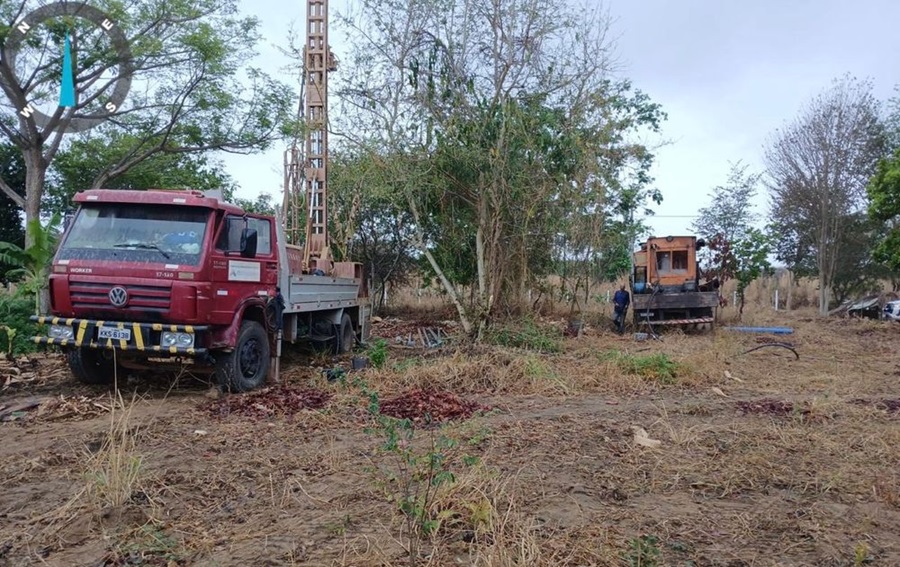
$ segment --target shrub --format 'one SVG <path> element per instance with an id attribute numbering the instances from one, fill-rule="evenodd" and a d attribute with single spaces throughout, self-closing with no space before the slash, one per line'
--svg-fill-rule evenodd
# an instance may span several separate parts
<path id="1" fill-rule="evenodd" d="M 0 293 L 0 332 L 0 352 L 16 356 L 36 351 L 38 346 L 30 338 L 39 332 L 39 326 L 28 318 L 34 313 L 34 307 L 31 298 Z"/>

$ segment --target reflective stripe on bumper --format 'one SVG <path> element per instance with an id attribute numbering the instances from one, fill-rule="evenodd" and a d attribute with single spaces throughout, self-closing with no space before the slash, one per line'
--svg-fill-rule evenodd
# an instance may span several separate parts
<path id="1" fill-rule="evenodd" d="M 189 347 L 163 347 L 153 343 L 158 341 L 160 332 L 173 332 L 190 333 L 195 335 L 195 342 L 198 338 L 197 334 L 208 330 L 209 326 L 180 325 L 110 321 L 40 316 L 42 317 L 31 316 L 31 320 L 43 324 L 72 327 L 74 338 L 64 339 L 37 336 L 31 338 L 36 344 L 43 344 L 108 349 L 117 349 L 125 351 L 138 351 L 171 354 L 198 355 L 205 354 L 208 349 Z M 108 327 L 131 330 L 131 340 L 112 339 L 97 340 L 97 330 L 101 327 Z M 155 338 L 150 333 L 156 333 Z"/>
<path id="2" fill-rule="evenodd" d="M 701 317 L 703 318 L 680 319 L 670 320 L 654 321 L 646 319 L 642 319 L 640 322 L 641 325 L 651 325 L 655 326 L 668 325 L 701 324 L 710 323 L 714 323 L 715 319 L 712 317 Z"/>
<path id="3" fill-rule="evenodd" d="M 121 346 L 119 341 L 115 341 L 109 340 L 103 343 L 99 343 L 95 341 L 88 343 L 79 343 L 74 339 L 60 339 L 36 336 L 32 338 L 35 343 L 60 346 L 77 346 L 89 348 L 106 349 L 115 349 L 123 351 L 138 351 L 151 353 L 172 354 L 178 354 L 194 356 L 205 354 L 208 350 L 204 348 L 189 348 L 177 347 L 145 346 L 129 345 Z"/>

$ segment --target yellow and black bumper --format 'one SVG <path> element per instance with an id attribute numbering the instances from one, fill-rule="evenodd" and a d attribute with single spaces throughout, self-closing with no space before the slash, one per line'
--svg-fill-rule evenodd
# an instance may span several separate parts
<path id="1" fill-rule="evenodd" d="M 39 336 L 31 337 L 35 343 L 70 347 L 84 347 L 102 349 L 115 349 L 123 351 L 133 351 L 177 355 L 197 356 L 206 354 L 207 349 L 192 347 L 160 346 L 160 337 L 163 332 L 177 332 L 194 334 L 195 346 L 202 333 L 208 330 L 208 326 L 178 325 L 151 323 L 121 322 L 58 317 L 32 316 L 31 320 L 41 324 L 73 327 L 75 337 L 65 339 Z M 100 327 L 108 327 L 131 330 L 130 340 L 118 339 L 97 339 Z"/>

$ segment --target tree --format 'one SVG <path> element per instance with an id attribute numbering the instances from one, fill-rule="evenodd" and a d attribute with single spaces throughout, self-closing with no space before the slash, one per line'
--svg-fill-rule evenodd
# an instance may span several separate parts
<path id="1" fill-rule="evenodd" d="M 350 259 L 363 263 L 372 282 L 373 310 L 378 311 L 385 307 L 389 289 L 407 283 L 418 267 L 413 240 L 413 223 L 411 214 L 402 207 L 403 197 L 390 192 L 391 184 L 380 175 L 381 169 L 368 153 L 362 152 L 335 152 L 330 155 L 329 228 L 336 258 L 344 260 Z"/>
<path id="2" fill-rule="evenodd" d="M 870 201 L 868 212 L 873 220 L 886 223 L 888 229 L 878 244 L 876 250 L 876 257 L 887 264 L 894 273 L 900 272 L 900 148 L 889 157 L 881 159 L 878 164 L 875 173 L 867 186 L 867 190 Z"/>
<path id="3" fill-rule="evenodd" d="M 701 250 L 701 260 L 707 278 L 717 277 L 721 283 L 734 276 L 739 269 L 736 253 L 737 246 L 747 246 L 752 227 L 759 217 L 753 210 L 752 200 L 756 194 L 761 174 L 748 172 L 748 166 L 739 162 L 730 165 L 730 170 L 726 184 L 715 187 L 709 195 L 710 204 L 700 209 L 698 218 L 692 223 L 692 230 L 706 241 L 707 247 Z"/>
<path id="4" fill-rule="evenodd" d="M 121 2 L 106 0 L 97 4 L 127 37 L 131 58 L 125 59 L 103 28 L 73 14 L 50 18 L 22 42 L 13 66 L 7 53 L 0 62 L 0 77 L 6 101 L 0 117 L 0 132 L 21 151 L 26 167 L 25 194 L 18 195 L 7 179 L 0 179 L 0 191 L 25 211 L 26 222 L 38 218 L 48 169 L 64 144 L 65 130 L 80 127 L 90 115 L 102 117 L 102 124 L 75 136 L 85 140 L 123 135 L 129 143 L 119 157 L 95 173 L 89 187 L 100 187 L 155 155 L 215 151 L 250 152 L 266 147 L 288 115 L 294 98 L 289 88 L 252 68 L 240 73 L 243 62 L 251 58 L 258 36 L 256 19 L 236 17 L 237 0 L 128 0 Z M 75 105 L 70 107 L 57 106 L 57 85 L 63 69 L 62 46 L 68 40 L 73 48 Z M 13 44 L 20 26 L 13 26 L 27 12 L 24 0 L 0 5 L 0 38 L 6 47 Z M 133 84 L 147 85 L 145 89 L 132 89 L 121 106 L 104 104 L 122 83 L 118 73 L 131 78 Z M 54 107 L 47 120 L 37 120 L 33 113 L 20 111 L 28 104 L 37 109 Z M 249 80 L 250 88 L 244 86 L 241 79 Z"/>
<path id="5" fill-rule="evenodd" d="M 780 250 L 795 250 L 799 259 L 803 256 L 802 247 L 808 246 L 814 260 L 819 282 L 819 310 L 822 315 L 827 314 L 848 225 L 848 214 L 864 210 L 866 185 L 883 150 L 885 142 L 883 128 L 879 120 L 879 105 L 871 94 L 872 84 L 845 76 L 808 103 L 794 121 L 775 132 L 768 143 L 765 153 L 772 216 L 778 225 L 792 229 L 781 237 Z"/>
<path id="6" fill-rule="evenodd" d="M 739 317 L 741 317 L 745 303 L 745 293 L 748 286 L 759 277 L 770 274 L 772 270 L 768 257 L 771 252 L 770 238 L 766 233 L 759 229 L 751 227 L 746 230 L 744 236 L 734 242 L 733 250 L 734 264 L 734 276 L 737 281 L 737 291 L 739 299 Z"/>
<path id="7" fill-rule="evenodd" d="M 567 217 L 577 210 L 581 221 L 601 212 L 610 189 L 621 194 L 632 183 L 640 189 L 651 181 L 645 171 L 653 157 L 647 147 L 630 139 L 635 132 L 655 129 L 663 116 L 659 107 L 625 81 L 613 79 L 607 16 L 598 10 L 578 10 L 563 0 L 511 0 L 484 2 L 469 0 L 363 0 L 359 17 L 343 19 L 355 41 L 339 93 L 348 125 L 339 131 L 347 143 L 372 155 L 394 194 L 403 196 L 413 220 L 413 241 L 455 306 L 464 330 L 479 334 L 496 314 L 514 309 L 531 277 L 550 266 L 556 244 L 574 242 L 584 252 L 596 247 L 599 223 L 576 226 Z M 468 302 L 459 288 L 467 284 L 472 293 Z"/>
<path id="8" fill-rule="evenodd" d="M 8 242 L 20 247 L 24 246 L 24 230 L 19 207 L 4 194 L 0 192 L 0 242 Z M 25 166 L 20 152 L 13 146 L 9 144 L 0 144 L 0 177 L 8 179 L 11 187 L 20 195 L 24 195 L 25 177 Z M 8 282 L 7 271 L 16 267 L 0 261 L 0 284 Z"/>
<path id="9" fill-rule="evenodd" d="M 847 226 L 841 246 L 841 260 L 838 264 L 834 277 L 834 303 L 840 304 L 849 299 L 881 289 L 881 279 L 892 279 L 892 271 L 873 254 L 881 236 L 885 233 L 884 224 L 870 219 L 863 210 L 850 215 L 843 221 Z"/>
<path id="10" fill-rule="evenodd" d="M 54 180 L 54 184 L 47 188 L 43 206 L 45 212 L 62 212 L 69 208 L 74 193 L 94 187 L 95 179 L 130 152 L 137 141 L 134 136 L 117 132 L 107 132 L 106 135 L 74 140 L 58 153 L 48 173 Z M 226 197 L 231 197 L 236 187 L 234 180 L 224 171 L 222 163 L 201 153 L 160 153 L 152 156 L 121 173 L 110 177 L 104 182 L 102 188 L 143 190 L 158 188 L 171 189 L 222 190 Z"/>
<path id="11" fill-rule="evenodd" d="M 230 199 L 226 193 L 226 200 L 235 204 L 240 207 L 246 212 L 268 215 L 275 215 L 275 207 L 272 195 L 268 193 L 261 193 L 254 199 L 239 198 L 231 197 Z"/>

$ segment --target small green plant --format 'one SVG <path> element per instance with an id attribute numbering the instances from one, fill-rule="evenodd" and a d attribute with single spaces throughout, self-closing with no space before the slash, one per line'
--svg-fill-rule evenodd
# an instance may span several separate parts
<path id="1" fill-rule="evenodd" d="M 515 328 L 510 325 L 503 326 L 498 328 L 490 329 L 485 333 L 485 341 L 495 345 L 526 349 L 546 353 L 557 353 L 562 351 L 562 333 L 555 327 L 537 325 L 530 317 L 520 321 Z"/>
<path id="2" fill-rule="evenodd" d="M 364 431 L 369 435 L 380 439 L 378 452 L 389 459 L 390 467 L 374 469 L 377 483 L 403 516 L 404 529 L 411 566 L 419 565 L 422 542 L 438 533 L 443 522 L 457 514 L 452 510 L 434 511 L 435 503 L 442 488 L 455 482 L 456 476 L 450 467 L 455 461 L 451 457 L 459 442 L 445 435 L 439 435 L 435 428 L 428 428 L 428 444 L 416 443 L 416 426 L 410 419 L 398 419 L 381 413 L 378 394 L 357 374 L 348 385 L 357 389 L 367 402 L 367 409 L 374 422 Z M 477 457 L 462 456 L 461 463 L 466 466 L 475 466 L 479 462 Z"/>
<path id="3" fill-rule="evenodd" d="M 858 542 L 854 549 L 854 567 L 859 567 L 872 561 L 872 560 L 869 554 L 869 550 L 868 545 L 864 542 Z"/>
<path id="4" fill-rule="evenodd" d="M 483 443 L 488 439 L 489 439 L 492 431 L 489 427 L 482 426 L 467 439 L 466 442 L 469 445 L 475 447 L 479 446 Z"/>
<path id="5" fill-rule="evenodd" d="M 658 537 L 650 535 L 644 535 L 629 540 L 629 550 L 624 558 L 627 564 L 631 567 L 655 567 L 659 564 L 660 554 Z"/>
<path id="6" fill-rule="evenodd" d="M 178 540 L 153 523 L 148 523 L 128 534 L 127 541 L 119 545 L 117 550 L 121 560 L 121 565 L 157 564 L 161 561 L 166 565 L 181 564 L 184 560 Z"/>
<path id="7" fill-rule="evenodd" d="M 330 523 L 325 526 L 328 532 L 336 536 L 341 536 L 345 535 L 348 528 L 352 526 L 353 523 L 349 514 L 347 514 L 338 521 Z"/>
<path id="8" fill-rule="evenodd" d="M 14 345 L 14 341 L 17 333 L 16 329 L 5 325 L 0 326 L 0 328 L 6 335 L 6 349 L 5 353 L 8 358 L 12 358 L 13 354 Z"/>
<path id="9" fill-rule="evenodd" d="M 524 373 L 526 377 L 537 380 L 556 379 L 557 375 L 556 371 L 548 365 L 545 361 L 538 357 L 530 354 L 525 360 Z"/>
<path id="10" fill-rule="evenodd" d="M 665 384 L 674 384 L 682 369 L 678 363 L 674 361 L 665 353 L 655 353 L 647 355 L 634 355 L 613 350 L 602 353 L 597 357 L 602 361 L 610 361 L 615 363 L 624 373 L 638 376 Z"/>
<path id="11" fill-rule="evenodd" d="M 395 372 L 402 373 L 410 369 L 423 364 L 423 358 L 405 358 L 401 360 L 397 361 L 392 364 L 392 368 Z"/>
<path id="12" fill-rule="evenodd" d="M 378 339 L 372 343 L 368 350 L 368 356 L 372 364 L 376 368 L 382 368 L 386 361 L 388 353 L 387 347 L 388 343 L 383 339 Z"/>

